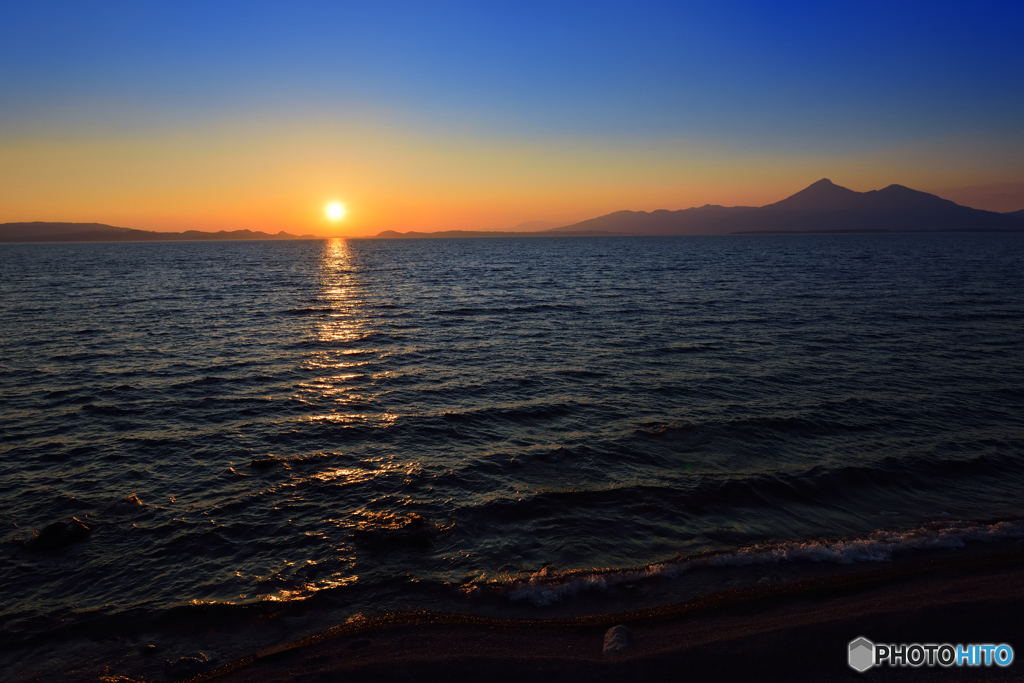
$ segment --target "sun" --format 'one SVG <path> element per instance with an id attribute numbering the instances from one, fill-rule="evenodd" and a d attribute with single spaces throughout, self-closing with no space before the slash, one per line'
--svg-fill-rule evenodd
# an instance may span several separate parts
<path id="1" fill-rule="evenodd" d="M 346 210 L 343 204 L 335 201 L 333 202 L 329 202 L 325 207 L 325 216 L 331 221 L 338 221 L 344 217 Z"/>

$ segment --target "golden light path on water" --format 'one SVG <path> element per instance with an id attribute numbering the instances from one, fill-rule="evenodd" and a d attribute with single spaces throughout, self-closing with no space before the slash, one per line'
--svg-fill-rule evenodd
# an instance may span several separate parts
<path id="1" fill-rule="evenodd" d="M 354 347 L 354 343 L 366 340 L 371 334 L 367 302 L 363 299 L 357 269 L 351 262 L 351 253 L 345 239 L 331 239 L 325 243 L 319 270 L 320 286 L 314 305 L 319 310 L 313 334 L 323 348 L 316 350 L 304 364 L 304 369 L 324 374 L 300 386 L 315 396 L 310 402 L 316 405 L 333 405 L 334 409 L 329 413 L 316 415 L 308 419 L 342 425 L 362 424 L 376 426 L 386 426 L 396 420 L 398 416 L 385 411 L 376 412 L 366 409 L 377 403 L 378 396 L 371 381 L 369 393 L 365 387 L 366 369 L 370 362 L 359 357 L 372 355 L 374 351 Z"/>
<path id="2" fill-rule="evenodd" d="M 369 369 L 377 351 L 356 347 L 371 336 L 371 315 L 360 284 L 358 268 L 351 262 L 351 251 L 344 238 L 325 241 L 318 269 L 319 289 L 309 300 L 313 323 L 309 332 L 314 347 L 302 364 L 302 369 L 314 378 L 299 383 L 299 392 L 293 397 L 306 404 L 323 408 L 331 405 L 331 410 L 303 418 L 304 421 L 329 425 L 339 430 L 330 451 L 344 452 L 345 428 L 363 427 L 378 428 L 390 426 L 399 416 L 382 408 L 381 394 Z M 294 501 L 302 501 L 298 489 L 310 483 L 339 488 L 361 485 L 379 477 L 414 476 L 420 469 L 416 464 L 399 462 L 392 456 L 364 458 L 355 466 L 337 467 L 301 473 L 292 469 L 290 481 L 277 486 L 291 488 Z M 334 560 L 348 563 L 350 571 L 334 572 L 329 576 L 292 588 L 283 588 L 261 599 L 269 601 L 305 600 L 320 591 L 359 583 L 357 548 L 353 543 L 344 541 L 334 545 Z M 340 538 L 350 538 L 353 532 L 361 529 L 387 527 L 399 520 L 394 514 L 372 511 L 365 506 L 375 501 L 369 500 L 356 509 L 339 509 L 337 515 L 321 521 L 337 526 Z M 321 564 L 326 558 L 298 560 L 309 565 Z M 286 560 L 282 572 L 297 564 Z"/>

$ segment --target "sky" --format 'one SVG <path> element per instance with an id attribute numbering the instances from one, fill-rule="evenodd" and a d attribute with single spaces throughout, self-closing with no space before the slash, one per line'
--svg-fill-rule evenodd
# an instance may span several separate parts
<path id="1" fill-rule="evenodd" d="M 566 224 L 620 210 L 680 209 L 707 204 L 755 206 L 777 201 L 824 177 L 860 192 L 899 183 L 984 210 L 1024 210 L 1024 3 L 1016 2 L 563 2 L 214 2 L 65 2 L 0 0 L 0 221 L 96 222 L 157 231 L 243 229 L 335 236 L 372 235 L 384 230 L 503 230 L 531 220 Z M 346 206 L 344 219 L 331 223 L 323 210 L 333 200 Z"/>

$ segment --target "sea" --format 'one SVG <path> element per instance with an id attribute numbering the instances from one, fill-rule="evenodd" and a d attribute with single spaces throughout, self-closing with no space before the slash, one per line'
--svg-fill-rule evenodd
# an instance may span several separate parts
<path id="1" fill-rule="evenodd" d="M 172 677 L 165 663 L 202 655 L 211 667 L 350 621 L 393 612 L 427 610 L 539 619 L 622 612 L 811 572 L 839 572 L 934 552 L 964 552 L 1024 536 L 1024 233 L 937 233 L 196 242 L 0 244 L 0 668 L 10 680 L 94 679 L 96 672 L 157 681 Z"/>

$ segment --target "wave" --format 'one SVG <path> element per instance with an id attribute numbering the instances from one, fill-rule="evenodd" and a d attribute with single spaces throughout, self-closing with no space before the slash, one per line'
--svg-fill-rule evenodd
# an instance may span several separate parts
<path id="1" fill-rule="evenodd" d="M 504 596 L 513 601 L 526 601 L 538 606 L 546 606 L 587 590 L 598 589 L 660 577 L 673 579 L 693 569 L 775 564 L 791 562 L 830 562 L 845 565 L 861 562 L 884 562 L 892 560 L 895 554 L 922 550 L 960 548 L 971 542 L 995 542 L 1024 538 L 1024 519 L 986 524 L 961 521 L 937 522 L 910 530 L 898 531 L 879 530 L 859 538 L 752 545 L 732 551 L 676 559 L 639 568 L 557 572 L 545 567 L 526 580 L 507 583 L 476 584 L 463 587 L 467 594 L 490 593 Z"/>
<path id="2" fill-rule="evenodd" d="M 293 315 L 297 316 L 326 314 L 336 312 L 342 312 L 338 309 L 327 307 L 310 307 L 304 308 L 287 309 L 280 312 L 284 315 Z"/>
<path id="3" fill-rule="evenodd" d="M 572 414 L 575 408 L 574 404 L 563 402 L 556 403 L 526 403 L 518 405 L 489 407 L 455 412 L 451 411 L 442 413 L 442 419 L 449 422 L 462 423 L 479 423 L 491 421 L 511 422 L 517 424 L 522 424 L 534 421 L 557 418 Z"/>
<path id="4" fill-rule="evenodd" d="M 555 518 L 588 510 L 615 510 L 623 515 L 648 520 L 666 520 L 666 513 L 677 521 L 686 518 L 696 525 L 709 514 L 738 515 L 745 510 L 774 511 L 796 504 L 819 510 L 833 510 L 844 501 L 850 501 L 860 508 L 872 500 L 881 506 L 888 505 L 886 492 L 932 492 L 937 484 L 958 480 L 973 481 L 981 477 L 997 477 L 1006 482 L 1021 481 L 1021 464 L 1013 457 L 982 455 L 972 459 L 936 460 L 922 457 L 902 461 L 889 457 L 870 464 L 831 467 L 816 465 L 802 471 L 744 475 L 701 472 L 676 459 L 674 466 L 681 476 L 671 483 L 664 480 L 639 480 L 611 485 L 576 485 L 571 488 L 541 489 L 518 500 L 507 498 L 492 499 L 477 508 L 476 513 L 497 524 L 511 520 Z M 542 452 L 541 459 L 555 460 L 565 456 L 592 456 L 607 463 L 609 452 L 577 445 Z"/>
<path id="5" fill-rule="evenodd" d="M 449 309 L 437 309 L 430 312 L 434 315 L 446 316 L 502 315 L 524 313 L 536 313 L 552 311 L 573 311 L 578 310 L 577 306 L 562 304 L 532 304 L 534 305 L 514 306 L 504 307 L 500 306 L 494 307 L 464 307 Z"/>

